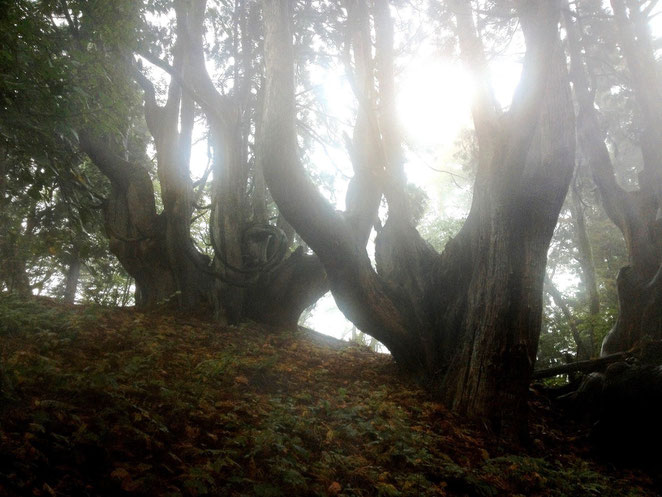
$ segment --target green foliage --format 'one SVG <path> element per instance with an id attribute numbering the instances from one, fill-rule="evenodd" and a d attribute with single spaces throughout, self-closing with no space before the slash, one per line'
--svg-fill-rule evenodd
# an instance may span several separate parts
<path id="1" fill-rule="evenodd" d="M 72 330 L 71 315 L 64 310 L 54 305 L 49 300 L 36 301 L 32 299 L 25 299 L 15 295 L 0 293 L 0 336 L 12 334 L 21 334 L 26 335 L 44 333 L 64 333 Z"/>
<path id="2" fill-rule="evenodd" d="M 123 273 L 109 256 L 99 209 L 101 201 L 108 193 L 108 181 L 81 157 L 78 148 L 79 130 L 96 130 L 132 143 L 135 139 L 127 134 L 127 124 L 141 115 L 141 98 L 129 76 L 123 54 L 136 48 L 142 23 L 142 3 L 129 1 L 115 2 L 34 2 L 21 0 L 7 4 L 0 19 L 0 166 L 3 178 L 0 184 L 0 288 L 26 290 L 60 296 L 64 293 L 63 276 L 75 260 L 83 263 L 85 286 L 83 298 L 103 303 L 127 303 Z M 110 284 L 120 291 L 108 289 Z"/>
<path id="3" fill-rule="evenodd" d="M 451 217 L 447 218 L 433 216 L 424 218 L 419 230 L 424 239 L 430 243 L 436 250 L 441 251 L 449 240 L 453 238 L 459 231 L 464 223 L 464 219 L 454 218 Z"/>
<path id="4" fill-rule="evenodd" d="M 631 496 L 646 495 L 643 489 L 634 487 L 626 490 L 613 487 L 613 480 L 598 472 L 594 467 L 583 461 L 573 461 L 570 465 L 564 464 L 557 460 L 550 460 L 511 455 L 504 457 L 500 457 L 488 460 L 482 469 L 485 474 L 508 481 L 514 494 L 521 495 L 539 495 L 543 492 L 547 495 L 555 497 L 570 497 L 580 495 L 611 496 L 615 497 L 624 495 Z"/>
<path id="5" fill-rule="evenodd" d="M 578 252 L 576 228 L 569 208 L 562 211 L 548 255 L 548 275 L 562 274 L 557 285 L 570 311 L 584 345 L 589 344 L 593 336 L 593 356 L 598 356 L 602 341 L 613 325 L 618 314 L 618 303 L 616 287 L 616 277 L 620 268 L 628 264 L 627 252 L 622 235 L 606 216 L 594 192 L 588 190 L 587 179 L 583 179 L 581 183 L 587 189 L 581 193 L 583 200 L 583 212 L 592 253 L 592 263 L 595 269 L 600 306 L 600 314 L 594 316 L 590 314 L 588 292 L 584 285 L 582 268 L 579 262 L 580 256 Z M 568 320 L 548 294 L 545 299 L 545 312 L 538 354 L 537 367 L 542 368 L 567 362 L 568 356 L 575 356 L 577 348 Z"/>
<path id="6" fill-rule="evenodd" d="M 539 343 L 536 368 L 542 369 L 566 363 L 569 357 L 575 357 L 577 347 L 567 319 L 558 308 L 548 305 L 543 320 L 543 325 Z M 604 307 L 599 315 L 593 316 L 584 308 L 578 307 L 577 312 L 573 313 L 581 339 L 585 343 L 590 343 L 589 337 L 593 335 L 594 345 L 593 356 L 598 357 L 602 341 L 613 325 L 617 314 L 617 309 Z"/>

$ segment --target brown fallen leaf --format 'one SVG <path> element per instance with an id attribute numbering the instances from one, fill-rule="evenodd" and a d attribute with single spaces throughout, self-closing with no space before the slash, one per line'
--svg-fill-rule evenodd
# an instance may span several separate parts
<path id="1" fill-rule="evenodd" d="M 334 496 L 339 494 L 342 489 L 342 487 L 339 483 L 334 481 L 328 488 L 327 490 L 328 494 Z"/>
<path id="2" fill-rule="evenodd" d="M 110 477 L 122 480 L 126 478 L 130 478 L 130 474 L 129 473 L 126 469 L 122 468 L 118 468 L 111 472 Z"/>
<path id="3" fill-rule="evenodd" d="M 242 375 L 243 376 L 239 376 L 235 377 L 235 382 L 241 384 L 248 384 L 249 382 L 248 378 Z"/>

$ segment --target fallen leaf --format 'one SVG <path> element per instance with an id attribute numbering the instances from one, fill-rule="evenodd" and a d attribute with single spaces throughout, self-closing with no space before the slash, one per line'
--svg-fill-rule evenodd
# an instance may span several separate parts
<path id="1" fill-rule="evenodd" d="M 111 472 L 110 477 L 122 480 L 126 478 L 130 478 L 130 474 L 129 473 L 126 469 L 122 468 L 118 468 Z"/>
<path id="2" fill-rule="evenodd" d="M 334 481 L 328 488 L 327 491 L 329 495 L 333 495 L 334 496 L 339 494 L 342 489 L 342 487 L 339 483 Z"/>

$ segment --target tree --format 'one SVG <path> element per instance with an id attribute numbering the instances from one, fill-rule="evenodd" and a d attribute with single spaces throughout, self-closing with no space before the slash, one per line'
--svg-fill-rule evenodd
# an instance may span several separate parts
<path id="1" fill-rule="evenodd" d="M 234 89 L 228 94 L 215 88 L 205 67 L 204 22 L 208 13 L 205 2 L 174 2 L 175 24 L 154 29 L 145 19 L 147 12 L 165 13 L 174 6 L 170 4 L 134 2 L 92 3 L 67 0 L 51 3 L 16 2 L 2 18 L 8 50 L 2 52 L 4 97 L 9 104 L 2 116 L 3 135 L 37 132 L 44 136 L 57 136 L 62 139 L 43 141 L 47 156 L 63 143 L 88 157 L 109 182 L 109 192 L 102 206 L 110 248 L 135 281 L 137 305 L 150 307 L 167 301 L 188 309 L 211 304 L 221 318 L 234 322 L 248 317 L 279 325 L 295 325 L 301 311 L 326 291 L 325 274 L 316 257 L 292 246 L 293 234 L 286 234 L 270 220 L 271 206 L 265 188 L 259 186 L 261 173 L 255 161 L 255 90 L 259 76 L 254 51 L 260 35 L 255 5 L 237 1 L 231 13 L 224 7 L 215 12 L 224 26 L 229 17 L 232 34 L 231 53 L 221 56 L 233 60 L 229 70 Z M 207 206 L 207 176 L 194 186 L 189 171 L 194 122 L 208 98 L 223 108 L 204 113 L 210 128 L 213 156 L 211 206 Z M 170 76 L 164 105 L 159 102 L 160 88 L 151 81 L 134 58 L 137 53 Z M 197 248 L 191 236 L 192 220 L 204 216 L 210 228 L 213 260 Z M 71 299 L 80 261 L 78 248 L 74 245 L 67 258 L 68 287 L 63 292 Z M 156 189 L 148 149 L 151 141 L 156 151 Z M 27 282 L 12 277 L 12 282 Z"/>
<path id="2" fill-rule="evenodd" d="M 627 64 L 634 97 L 638 105 L 638 116 L 641 122 L 640 141 L 643 164 L 636 190 L 629 191 L 620 186 L 616 180 L 612 160 L 600 129 L 600 118 L 594 104 L 595 87 L 591 87 L 582 54 L 581 33 L 568 10 L 566 22 L 572 67 L 571 74 L 575 97 L 578 103 L 578 134 L 580 146 L 590 166 L 608 216 L 620 230 L 625 238 L 630 264 L 620 270 L 618 277 L 619 316 L 616 323 L 602 344 L 602 355 L 629 350 L 646 336 L 662 338 L 662 177 L 662 96 L 659 92 L 660 77 L 654 55 L 644 7 L 638 3 L 612 0 L 611 4 L 619 36 L 621 52 Z"/>
<path id="3" fill-rule="evenodd" d="M 553 340 L 557 342 L 551 350 L 547 343 L 538 354 L 537 369 L 550 360 L 587 360 L 599 353 L 599 345 L 604 337 L 606 321 L 610 319 L 610 308 L 615 306 L 616 302 L 606 289 L 611 282 L 611 275 L 599 273 L 596 268 L 593 244 L 597 243 L 594 224 L 602 213 L 589 189 L 589 179 L 584 177 L 585 167 L 579 153 L 575 176 L 559 220 L 548 255 L 547 274 L 544 290 L 551 299 L 545 310 L 547 319 L 542 327 L 548 332 L 541 340 Z M 619 242 L 619 234 L 608 230 L 600 233 L 600 240 L 605 241 L 610 249 Z M 566 347 L 561 337 L 550 337 L 550 333 L 567 334 L 574 342 L 574 346 Z M 568 286 L 567 274 L 578 278 L 578 287 Z M 559 271 L 562 275 L 561 288 L 552 280 Z M 603 255 L 603 244 L 597 247 L 598 261 Z M 558 319 L 560 310 L 563 319 Z M 605 305 L 601 308 L 601 298 Z"/>
<path id="4" fill-rule="evenodd" d="M 572 175 L 574 160 L 574 120 L 565 64 L 558 37 L 558 3 L 546 1 L 517 3 L 527 45 L 522 80 L 509 111 L 501 113 L 488 84 L 479 83 L 474 109 L 474 121 L 481 154 L 471 211 L 459 235 L 438 255 L 418 234 L 410 221 L 403 181 L 400 144 L 392 110 L 392 36 L 389 5 L 376 1 L 373 6 L 379 98 L 377 122 L 382 151 L 378 181 L 388 204 L 388 220 L 377 236 L 377 266 L 375 270 L 344 215 L 338 213 L 322 198 L 301 167 L 296 144 L 293 59 L 290 2 L 267 0 L 263 1 L 265 32 L 265 92 L 262 129 L 262 148 L 269 161 L 264 167 L 268 186 L 282 213 L 322 261 L 335 299 L 340 309 L 359 329 L 385 344 L 402 367 L 414 373 L 457 411 L 490 420 L 493 428 L 510 437 L 522 436 L 526 410 L 526 398 L 540 329 L 542 288 L 547 248 Z M 486 63 L 467 2 L 454 2 L 462 53 L 479 80 L 486 75 Z"/>

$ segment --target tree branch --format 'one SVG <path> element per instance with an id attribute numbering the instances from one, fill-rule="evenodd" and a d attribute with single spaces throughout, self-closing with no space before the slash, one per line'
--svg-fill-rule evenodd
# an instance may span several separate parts
<path id="1" fill-rule="evenodd" d="M 576 372 L 589 373 L 601 370 L 612 363 L 622 361 L 631 356 L 633 354 L 626 352 L 609 355 L 599 358 L 562 365 L 546 369 L 534 371 L 532 379 L 538 380 L 560 375 Z"/>
<path id="2" fill-rule="evenodd" d="M 592 353 L 581 338 L 578 328 L 578 325 L 571 312 L 563 296 L 553 283 L 550 278 L 546 276 L 545 279 L 545 289 L 553 299 L 555 304 L 560 308 L 571 330 L 572 335 L 577 347 L 577 354 L 578 358 L 590 358 Z"/>
<path id="3" fill-rule="evenodd" d="M 263 152 L 270 160 L 265 162 L 265 177 L 279 209 L 303 239 L 316 253 L 325 267 L 332 292 L 340 310 L 362 330 L 383 342 L 403 364 L 420 363 L 424 358 L 403 339 L 408 335 L 411 324 L 416 322 L 415 316 L 407 316 L 413 306 L 405 301 L 398 302 L 396 290 L 388 287 L 373 270 L 365 248 L 357 244 L 350 228 L 341 215 L 324 199 L 308 177 L 299 160 L 295 122 L 294 79 L 294 58 L 290 25 L 290 2 L 283 0 L 263 0 L 263 15 L 265 31 L 265 102 L 262 127 L 263 139 Z"/>
<path id="4" fill-rule="evenodd" d="M 461 55 L 465 65 L 472 75 L 476 88 L 472 106 L 473 117 L 477 133 L 483 142 L 487 138 L 501 113 L 500 108 L 494 94 L 489 75 L 489 67 L 482 42 L 478 35 L 473 18 L 472 6 L 470 0 L 452 0 L 451 6 L 456 18 L 456 32 L 460 45 Z"/>
<path id="5" fill-rule="evenodd" d="M 579 144 L 593 174 L 593 178 L 601 193 L 603 204 L 608 215 L 622 232 L 625 228 L 625 213 L 628 203 L 627 194 L 617 183 L 611 158 L 603 138 L 600 133 L 600 125 L 597 112 L 595 108 L 593 94 L 589 91 L 588 74 L 581 54 L 580 35 L 577 27 L 570 14 L 568 1 L 564 10 L 566 31 L 568 38 L 568 48 L 571 62 L 570 69 L 570 77 L 573 84 L 573 89 L 578 105 L 577 126 Z"/>

